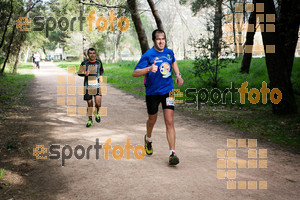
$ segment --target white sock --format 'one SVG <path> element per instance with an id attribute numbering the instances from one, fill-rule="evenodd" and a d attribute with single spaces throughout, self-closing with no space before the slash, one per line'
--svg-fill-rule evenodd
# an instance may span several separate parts
<path id="1" fill-rule="evenodd" d="M 169 153 L 171 156 L 174 151 L 175 154 L 175 150 L 170 150 Z"/>
<path id="2" fill-rule="evenodd" d="M 149 139 L 146 134 L 146 139 L 148 142 L 152 142 L 151 136 Z"/>

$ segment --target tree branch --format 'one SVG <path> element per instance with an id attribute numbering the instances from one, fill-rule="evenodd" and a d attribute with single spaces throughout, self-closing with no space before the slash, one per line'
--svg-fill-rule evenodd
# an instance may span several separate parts
<path id="1" fill-rule="evenodd" d="M 83 0 L 79 0 L 78 2 L 84 5 L 95 5 L 99 7 L 106 8 L 121 8 L 125 9 L 126 8 L 125 6 L 117 5 L 116 6 L 112 5 L 111 6 L 109 5 L 104 5 L 99 3 L 94 0 L 88 0 L 89 2 L 89 3 Z"/>
<path id="2" fill-rule="evenodd" d="M 5 67 L 9 57 L 11 49 L 11 46 L 13 41 L 16 28 L 16 25 L 14 25 L 12 33 L 10 40 L 9 46 L 8 47 L 8 51 L 6 55 L 6 57 L 3 64 L 2 68 L 0 72 L 0 74 L 3 74 L 4 72 Z"/>
<path id="3" fill-rule="evenodd" d="M 1 42 L 0 46 L 0 50 L 1 49 L 4 43 L 4 39 L 7 31 L 7 28 L 11 18 L 13 10 L 13 0 L 11 0 L 11 7 L 10 5 L 11 9 L 10 12 L 9 17 L 5 26 L 4 32 L 3 33 Z"/>
<path id="4" fill-rule="evenodd" d="M 26 16 L 28 12 L 30 12 L 34 7 L 37 3 L 41 2 L 41 0 L 36 0 L 38 1 L 34 2 L 32 6 L 27 10 L 23 16 Z"/>

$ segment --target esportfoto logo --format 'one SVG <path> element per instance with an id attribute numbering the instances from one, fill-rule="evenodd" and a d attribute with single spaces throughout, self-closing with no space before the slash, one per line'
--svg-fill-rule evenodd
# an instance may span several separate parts
<path id="1" fill-rule="evenodd" d="M 85 18 L 88 22 L 88 28 L 89 32 L 93 32 L 93 24 L 96 23 L 96 27 L 98 31 L 102 32 L 106 31 L 108 27 L 108 22 L 110 27 L 110 31 L 113 32 L 115 25 L 115 21 L 117 21 L 117 26 L 120 31 L 124 32 L 128 30 L 130 26 L 130 22 L 127 17 L 123 16 L 118 19 L 114 14 L 114 10 L 110 10 L 110 14 L 108 18 L 101 16 L 96 19 L 95 15 L 97 11 L 93 10 L 89 12 L 88 17 L 84 17 L 82 10 L 79 17 L 72 17 L 70 20 L 66 17 L 61 17 L 57 20 L 53 17 L 46 18 L 43 16 L 37 16 L 33 18 L 33 27 L 31 30 L 31 20 L 27 17 L 20 17 L 16 22 L 16 27 L 21 31 L 31 31 L 39 32 L 45 30 L 47 38 L 49 36 L 49 32 L 54 31 L 57 27 L 61 31 L 65 31 L 69 29 L 74 32 L 74 23 L 79 21 L 79 30 L 83 32 L 83 21 Z"/>
<path id="2" fill-rule="evenodd" d="M 111 141 L 111 138 L 107 139 L 103 145 L 99 144 L 99 140 L 97 137 L 95 145 L 90 145 L 86 148 L 82 145 L 77 145 L 74 149 L 69 145 L 67 144 L 62 147 L 62 150 L 60 144 L 51 144 L 49 150 L 50 155 L 48 155 L 48 149 L 43 145 L 37 145 L 33 150 L 33 156 L 38 160 L 45 160 L 49 159 L 53 160 L 62 159 L 62 166 L 65 166 L 65 160 L 71 159 L 73 155 L 78 160 L 82 160 L 85 156 L 87 160 L 89 160 L 91 151 L 95 150 L 96 160 L 100 159 L 99 158 L 99 150 L 104 148 L 104 159 L 109 161 L 109 150 L 112 150 L 112 155 L 115 160 L 121 160 L 124 156 L 124 150 L 125 148 L 126 160 L 130 160 L 130 154 L 132 149 L 136 160 L 142 160 L 145 156 L 145 150 L 143 145 L 137 145 L 134 147 L 130 142 L 130 138 L 127 138 L 126 143 L 124 147 L 118 144 L 114 146 L 110 145 Z"/>
<path id="3" fill-rule="evenodd" d="M 231 99 L 231 104 L 236 104 L 235 98 L 235 94 L 239 93 L 240 97 L 240 104 L 245 104 L 247 99 L 252 104 L 258 104 L 261 100 L 262 104 L 267 104 L 268 100 L 268 93 L 270 101 L 274 104 L 277 104 L 281 102 L 282 98 L 282 92 L 278 88 L 274 88 L 271 90 L 267 87 L 267 83 L 263 80 L 260 90 L 256 88 L 251 88 L 250 91 L 247 87 L 249 83 L 246 81 L 241 84 L 240 88 L 236 88 L 232 82 L 231 87 L 227 88 L 222 91 L 217 88 L 213 88 L 210 92 L 208 89 L 204 88 L 197 90 L 197 88 L 186 88 L 185 93 L 186 98 L 185 101 L 176 99 L 176 97 L 183 97 L 183 92 L 180 92 L 180 89 L 174 89 L 169 95 L 175 103 L 183 103 L 192 104 L 196 103 L 198 108 L 198 103 L 206 103 L 210 101 L 215 104 L 221 103 L 226 105 L 226 94 L 230 95 Z M 248 98 L 245 97 L 247 93 Z"/>
<path id="4" fill-rule="evenodd" d="M 243 190 L 249 189 L 252 190 L 266 190 L 268 186 L 268 181 L 263 178 L 265 177 L 256 177 L 257 170 L 267 170 L 268 166 L 268 160 L 267 162 L 268 154 L 268 149 L 258 149 L 257 143 L 257 139 L 227 139 L 227 146 L 223 149 L 217 149 L 217 179 L 225 180 L 227 183 L 227 189 L 236 190 L 234 189 Z M 249 179 L 239 174 L 240 173 L 245 173 L 246 170 L 250 174 Z"/>

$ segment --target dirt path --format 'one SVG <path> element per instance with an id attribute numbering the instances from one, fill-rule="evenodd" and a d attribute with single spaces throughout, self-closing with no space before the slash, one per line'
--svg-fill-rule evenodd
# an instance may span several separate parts
<path id="1" fill-rule="evenodd" d="M 236 170 L 236 178 L 232 181 L 267 181 L 267 189 L 241 189 L 227 189 L 227 179 L 217 179 L 217 149 L 227 149 L 227 138 L 234 139 L 247 139 L 247 135 L 243 133 L 224 127 L 204 123 L 179 112 L 175 112 L 175 124 L 177 136 L 176 145 L 176 151 L 181 163 L 175 167 L 168 166 L 168 147 L 162 113 L 160 108 L 158 121 L 154 128 L 153 137 L 154 154 L 141 160 L 135 158 L 132 149 L 130 160 L 126 160 L 125 156 L 120 160 L 115 160 L 112 156 L 112 150 L 109 150 L 109 160 L 104 160 L 104 149 L 100 149 L 99 159 L 95 161 L 95 150 L 91 150 L 90 159 L 77 160 L 74 156 L 65 162 L 65 167 L 61 166 L 61 160 L 42 160 L 34 161 L 33 157 L 25 162 L 28 169 L 25 174 L 19 177 L 21 181 L 12 183 L 16 186 L 9 191 L 3 191 L 7 195 L 14 191 L 13 199 L 273 199 L 299 199 L 300 165 L 300 156 L 258 142 L 256 150 L 261 149 L 267 149 L 267 158 L 249 160 L 267 160 L 267 168 L 245 168 L 233 168 L 229 170 Z M 90 129 L 84 128 L 88 117 L 76 116 L 68 116 L 66 106 L 58 106 L 56 101 L 57 93 L 57 76 L 68 76 L 66 71 L 48 63 L 41 66 L 41 70 L 36 75 L 31 94 L 32 106 L 26 116 L 17 126 L 23 126 L 27 132 L 24 137 L 32 149 L 37 144 L 42 144 L 49 148 L 50 144 L 70 145 L 73 149 L 77 145 L 82 144 L 86 150 L 89 145 L 95 145 L 96 137 L 102 145 L 110 137 L 112 141 L 111 146 L 118 144 L 124 146 L 128 137 L 133 146 L 143 144 L 143 139 L 145 132 L 145 122 L 147 117 L 145 102 L 108 85 L 108 94 L 103 96 L 102 106 L 107 108 L 107 116 L 103 116 L 100 124 L 95 123 Z M 247 148 L 236 148 L 236 160 L 247 160 Z M 77 100 L 77 106 L 86 107 L 81 95 Z M 82 77 L 76 77 L 77 86 L 81 86 L 83 81 Z M 18 162 L 11 158 L 9 163 Z"/>

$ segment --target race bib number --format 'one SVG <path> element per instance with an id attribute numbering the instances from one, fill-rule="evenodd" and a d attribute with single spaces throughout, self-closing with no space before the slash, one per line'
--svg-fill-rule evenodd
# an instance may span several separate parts
<path id="1" fill-rule="evenodd" d="M 166 100 L 166 105 L 169 106 L 175 106 L 174 102 L 174 98 L 172 97 L 167 97 Z"/>

